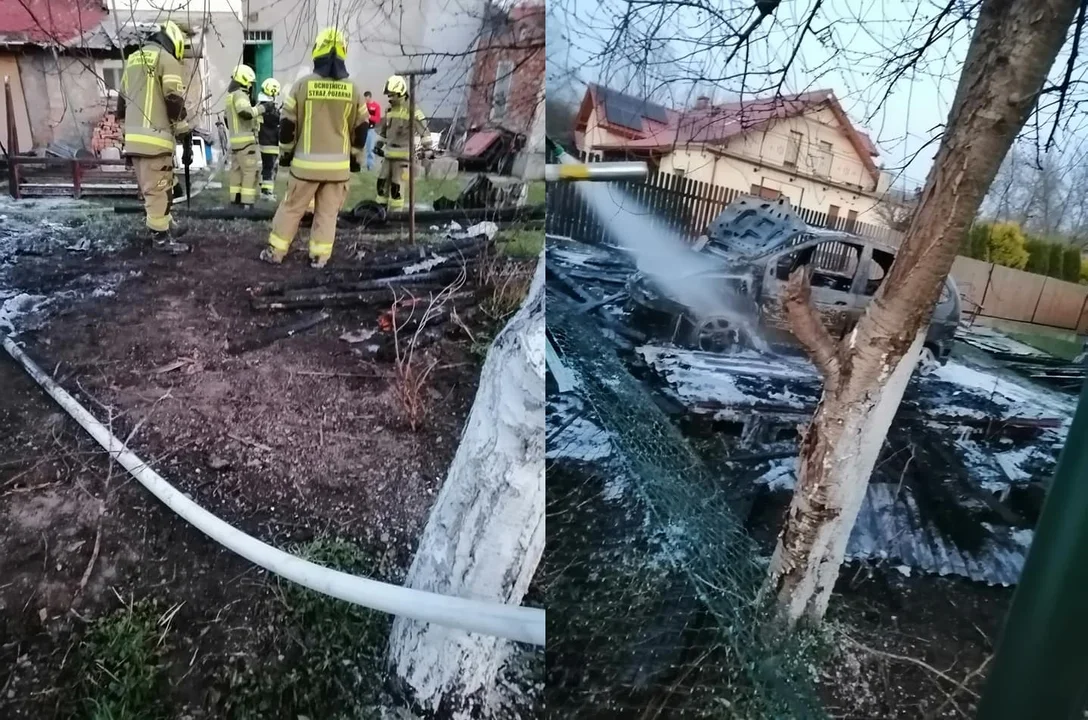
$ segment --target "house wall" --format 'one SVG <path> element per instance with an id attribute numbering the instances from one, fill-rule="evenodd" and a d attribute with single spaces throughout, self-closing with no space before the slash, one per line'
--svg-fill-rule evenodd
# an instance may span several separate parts
<path id="1" fill-rule="evenodd" d="M 470 126 L 484 126 L 491 123 L 495 88 L 500 79 L 500 64 L 507 62 L 512 69 L 509 86 L 509 98 L 504 116 L 494 122 L 510 130 L 530 136 L 539 128 L 537 120 L 543 113 L 541 92 L 545 76 L 546 53 L 543 47 L 545 14 L 542 4 L 537 12 L 531 13 L 510 24 L 506 32 L 480 41 L 485 46 L 477 52 L 472 84 L 469 90 L 467 118 Z M 541 137 L 534 140 L 542 147 L 544 142 Z"/>
<path id="2" fill-rule="evenodd" d="M 40 147 L 53 143 L 60 143 L 76 149 L 89 148 L 94 127 L 106 111 L 107 106 L 94 71 L 95 63 L 94 58 L 79 58 L 61 55 L 56 56 L 46 51 L 32 51 L 19 56 L 19 73 L 23 86 L 34 146 Z"/>
<path id="3" fill-rule="evenodd" d="M 469 83 L 470 51 L 479 31 L 483 0 L 450 3 L 446 0 L 399 0 L 393 7 L 360 9 L 357 3 L 340 0 L 308 0 L 304 2 L 285 2 L 278 0 L 209 0 L 211 13 L 206 19 L 189 13 L 190 0 L 119 0 L 119 8 L 134 4 L 133 14 L 140 20 L 155 21 L 169 15 L 182 22 L 188 18 L 205 26 L 204 49 L 207 69 L 205 102 L 209 111 L 200 126 L 212 131 L 216 116 L 222 112 L 231 72 L 241 62 L 246 30 L 272 32 L 274 75 L 288 91 L 291 84 L 312 71 L 312 45 L 317 32 L 328 25 L 339 25 L 349 39 L 347 70 L 363 91 L 369 90 L 380 100 L 387 76 L 410 67 L 438 67 L 437 75 L 420 78 L 416 100 L 428 117 L 453 117 Z M 432 53 L 428 58 L 408 58 L 404 53 Z"/>
<path id="4" fill-rule="evenodd" d="M 727 143 L 726 148 L 732 153 L 761 160 L 765 163 L 782 166 L 785 161 L 791 132 L 799 133 L 801 137 L 800 148 L 796 169 L 800 174 L 814 175 L 818 173 L 821 154 L 820 142 L 831 144 L 830 179 L 836 183 L 857 186 L 866 190 L 875 190 L 876 182 L 866 169 L 853 145 L 844 133 L 834 113 L 826 108 L 805 115 L 784 119 L 763 130 L 748 133 Z"/>
<path id="5" fill-rule="evenodd" d="M 26 152 L 32 148 L 32 133 L 29 116 L 26 110 L 25 94 L 22 83 L 17 56 L 12 54 L 6 54 L 0 53 L 0 77 L 8 77 L 11 85 L 16 119 L 17 152 Z M 4 96 L 0 95 L 0 121 L 0 140 L 7 148 L 8 140 L 7 111 L 2 107 L 5 103 Z"/>
<path id="6" fill-rule="evenodd" d="M 852 192 L 799 175 L 793 175 L 783 169 L 747 162 L 743 158 L 717 153 L 701 148 L 678 150 L 662 158 L 659 168 L 661 172 L 681 172 L 699 181 L 748 192 L 753 184 L 777 190 L 787 197 L 792 205 L 826 213 L 832 204 L 839 208 L 839 217 L 847 217 L 850 210 L 856 211 L 858 221 L 881 227 L 887 226 L 876 211 L 877 199 L 867 195 Z"/>

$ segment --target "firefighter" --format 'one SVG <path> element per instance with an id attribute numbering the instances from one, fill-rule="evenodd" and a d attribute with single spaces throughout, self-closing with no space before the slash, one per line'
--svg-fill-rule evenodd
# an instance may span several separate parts
<path id="1" fill-rule="evenodd" d="M 188 251 L 190 247 L 176 240 L 185 232 L 174 223 L 171 214 L 175 182 L 174 171 L 174 156 L 176 145 L 181 143 L 183 164 L 190 164 L 192 160 L 192 132 L 186 120 L 185 91 L 181 61 L 184 55 L 185 35 L 174 21 L 165 21 L 141 48 L 127 57 L 125 63 L 117 111 L 124 124 L 124 153 L 131 161 L 144 202 L 147 226 L 150 231 L 155 248 L 177 254 Z"/>
<path id="2" fill-rule="evenodd" d="M 310 264 L 316 268 L 324 267 L 332 254 L 338 213 L 347 196 L 351 173 L 360 172 L 369 122 L 362 94 L 348 76 L 345 63 L 347 50 L 344 34 L 334 26 L 323 30 L 317 35 L 312 52 L 314 71 L 294 84 L 285 100 L 280 125 L 280 166 L 289 168 L 289 179 L 285 195 L 275 214 L 267 248 L 260 254 L 263 261 L 279 264 L 287 254 L 310 202 L 314 202 L 313 221 L 309 245 Z"/>
<path id="3" fill-rule="evenodd" d="M 381 121 L 378 132 L 379 138 L 374 147 L 374 153 L 383 159 L 378 171 L 377 190 L 377 204 L 384 205 L 391 211 L 403 210 L 409 162 L 413 161 L 409 156 L 409 140 L 412 133 L 422 136 L 422 148 L 426 154 L 432 155 L 432 142 L 424 113 L 416 107 L 414 122 L 409 122 L 408 89 L 403 77 L 395 75 L 388 78 L 384 91 L 389 101 L 389 108 Z"/>
<path id="4" fill-rule="evenodd" d="M 226 100 L 226 119 L 231 152 L 231 163 L 229 179 L 229 192 L 233 204 L 239 204 L 246 208 L 252 207 L 257 199 L 260 170 L 260 164 L 257 140 L 258 121 L 264 110 L 262 104 L 254 107 L 251 102 L 250 94 L 256 79 L 253 69 L 245 65 L 239 65 L 234 69 Z"/>
<path id="5" fill-rule="evenodd" d="M 258 97 L 258 104 L 262 109 L 258 132 L 258 140 L 262 164 L 260 189 L 262 197 L 274 201 L 275 173 L 279 153 L 278 142 L 280 118 L 276 100 L 281 91 L 281 84 L 273 78 L 268 78 L 261 84 L 261 93 Z"/>

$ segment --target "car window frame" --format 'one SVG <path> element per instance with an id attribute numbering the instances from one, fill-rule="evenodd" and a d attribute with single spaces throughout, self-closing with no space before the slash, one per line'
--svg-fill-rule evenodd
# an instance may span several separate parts
<path id="1" fill-rule="evenodd" d="M 813 287 L 812 292 L 817 293 L 837 293 L 865 297 L 860 292 L 867 280 L 868 264 L 871 253 L 872 246 L 861 238 L 856 237 L 842 238 L 826 238 L 818 236 L 811 236 L 802 243 L 782 248 L 764 257 L 764 286 L 769 279 L 775 283 L 784 285 L 787 281 L 779 279 L 777 275 L 778 264 L 782 257 L 789 254 L 800 252 L 810 247 L 814 249 L 820 244 L 828 242 L 835 242 L 856 247 L 859 251 L 858 264 L 851 282 L 850 290 L 846 291 L 822 287 Z"/>

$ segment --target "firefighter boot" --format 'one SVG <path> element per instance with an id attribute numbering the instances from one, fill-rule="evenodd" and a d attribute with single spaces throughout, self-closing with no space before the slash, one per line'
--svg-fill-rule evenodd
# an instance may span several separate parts
<path id="1" fill-rule="evenodd" d="M 387 182 L 385 178 L 379 178 L 377 181 L 375 202 L 379 205 L 384 206 L 388 204 L 388 198 L 386 194 Z"/>
<path id="2" fill-rule="evenodd" d="M 402 194 L 402 185 L 395 183 L 391 183 L 391 189 L 387 207 L 389 211 L 393 212 L 402 211 L 404 208 L 404 198 Z"/>
<path id="3" fill-rule="evenodd" d="M 155 250 L 166 252 L 172 255 L 179 255 L 190 251 L 190 246 L 184 243 L 178 242 L 178 238 L 185 234 L 185 230 L 180 228 L 172 228 L 164 231 L 151 231 L 152 243 Z"/>
<path id="4" fill-rule="evenodd" d="M 259 257 L 261 261 L 277 265 L 282 264 L 285 254 L 280 253 L 275 251 L 270 248 L 264 248 Z"/>

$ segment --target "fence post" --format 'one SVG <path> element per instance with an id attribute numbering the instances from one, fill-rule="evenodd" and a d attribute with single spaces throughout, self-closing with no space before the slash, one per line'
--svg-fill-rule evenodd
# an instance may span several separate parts
<path id="1" fill-rule="evenodd" d="M 15 159 L 18 146 L 18 141 L 13 96 L 9 77 L 5 75 L 4 80 L 5 107 L 7 127 L 7 144 L 9 187 L 9 192 L 14 199 L 19 199 L 20 195 L 18 183 L 18 174 Z"/>
<path id="2" fill-rule="evenodd" d="M 992 286 L 992 277 L 995 267 L 995 263 L 990 263 L 990 268 L 987 277 L 987 279 L 982 296 L 980 300 L 978 310 L 976 313 L 976 319 L 979 315 L 983 315 L 983 312 L 990 287 Z"/>
<path id="3" fill-rule="evenodd" d="M 1041 298 L 1045 291 L 1046 287 L 1049 277 L 1044 276 L 1044 281 L 1039 292 L 1033 311 L 1031 318 L 1031 321 L 1034 325 L 1038 309 L 1041 302 Z"/>
<path id="4" fill-rule="evenodd" d="M 73 179 L 73 194 L 75 199 L 81 199 L 82 189 L 82 171 L 80 163 L 78 159 L 72 159 L 71 168 Z"/>
<path id="5" fill-rule="evenodd" d="M 1083 441 L 1088 432 L 1088 382 L 1083 387 L 1067 438 L 1046 498 L 981 697 L 976 716 L 977 720 L 1021 720 L 1025 718 L 1069 719 L 1082 717 L 1085 701 L 1084 678 L 1088 672 L 1088 558 L 1088 484 L 1083 481 L 1088 471 L 1088 444 Z"/>

